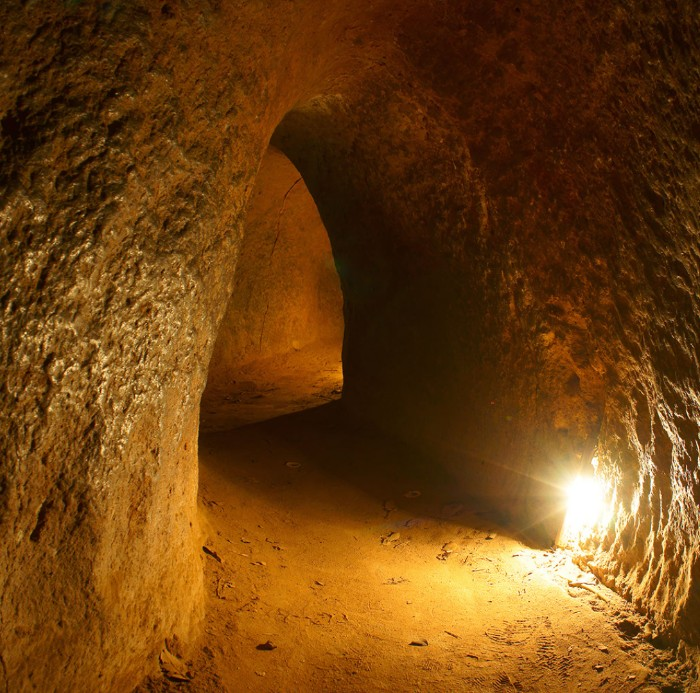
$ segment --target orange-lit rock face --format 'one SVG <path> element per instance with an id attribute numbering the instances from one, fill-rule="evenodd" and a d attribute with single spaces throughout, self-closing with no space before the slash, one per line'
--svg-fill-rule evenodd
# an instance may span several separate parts
<path id="1" fill-rule="evenodd" d="M 598 570 L 679 636 L 698 641 L 700 561 L 698 503 L 698 285 L 700 22 L 694 2 L 650 2 L 601 7 L 550 1 L 443 3 L 290 3 L 282 9 L 225 1 L 199 5 L 163 4 L 27 6 L 13 0 L 2 5 L 0 120 L 2 124 L 2 421 L 2 664 L 8 687 L 128 688 L 166 635 L 191 633 L 201 588 L 195 513 L 197 409 L 220 320 L 234 285 L 243 216 L 268 141 L 286 113 L 273 141 L 304 175 L 333 243 L 346 305 L 345 369 L 348 404 L 404 434 L 450 469 L 466 491 L 534 518 L 547 482 L 566 474 L 597 440 L 602 471 L 617 487 L 618 516 L 594 559 Z"/>

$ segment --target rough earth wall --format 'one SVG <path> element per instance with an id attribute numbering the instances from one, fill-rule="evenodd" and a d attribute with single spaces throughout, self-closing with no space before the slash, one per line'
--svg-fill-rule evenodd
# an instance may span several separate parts
<path id="1" fill-rule="evenodd" d="M 698 286 L 700 18 L 692 0 L 608 3 L 559 1 L 365 4 L 269 3 L 25 3 L 9 0 L 0 10 L 4 34 L 0 57 L 2 390 L 0 503 L 1 673 L 6 689 L 128 689 L 169 634 L 189 634 L 199 615 L 200 581 L 195 508 L 198 404 L 216 331 L 231 291 L 243 212 L 269 136 L 291 108 L 275 142 L 295 162 L 315 198 L 339 260 L 346 303 L 346 385 L 349 403 L 411 436 L 473 493 L 535 517 L 552 481 L 571 471 L 597 440 L 603 472 L 615 486 L 618 517 L 591 558 L 597 570 L 679 637 L 700 641 L 698 477 Z"/>
<path id="2" fill-rule="evenodd" d="M 2 5 L 2 297 L 2 540 L 1 675 L 7 690 L 121 690 L 135 684 L 168 635 L 189 636 L 201 615 L 201 579 L 196 517 L 198 404 L 217 321 L 229 289 L 226 268 L 234 262 L 239 219 L 266 141 L 267 80 L 258 73 L 269 53 L 259 35 L 215 41 L 232 22 L 204 4 L 198 9 L 156 3 L 98 5 L 8 2 Z M 239 75 L 231 75 L 235 62 L 209 56 L 223 46 L 237 56 L 257 55 L 255 63 L 238 62 Z"/>

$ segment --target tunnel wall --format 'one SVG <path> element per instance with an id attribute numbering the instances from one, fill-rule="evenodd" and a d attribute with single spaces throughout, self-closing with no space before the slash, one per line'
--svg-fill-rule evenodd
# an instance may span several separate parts
<path id="1" fill-rule="evenodd" d="M 603 476 L 610 484 L 617 516 L 590 563 L 605 580 L 655 617 L 660 630 L 698 643 L 699 630 L 698 457 L 698 291 L 698 168 L 700 152 L 696 113 L 700 104 L 698 10 L 689 2 L 631 2 L 611 8 L 581 3 L 559 9 L 548 3 L 507 6 L 486 21 L 477 4 L 461 17 L 447 17 L 441 27 L 453 31 L 470 27 L 479 38 L 456 53 L 436 53 L 439 44 L 405 24 L 405 45 L 415 48 L 414 64 L 444 98 L 460 89 L 461 98 L 448 107 L 462 122 L 476 168 L 481 172 L 493 215 L 507 231 L 501 246 L 513 251 L 509 287 L 524 286 L 525 292 L 512 292 L 518 318 L 504 321 L 509 335 L 524 334 L 534 353 L 536 418 L 550 425 L 537 443 L 537 474 L 552 478 L 560 451 L 551 446 L 558 438 L 597 433 Z M 458 61 L 475 61 L 480 67 L 467 78 L 445 68 Z M 518 362 L 526 353 L 517 347 L 506 370 L 520 381 Z"/>
<path id="2" fill-rule="evenodd" d="M 217 16 L 211 5 L 101 4 L 7 2 L 2 5 L 2 247 L 2 478 L 0 573 L 3 581 L 0 611 L 1 683 L 8 690 L 129 690 L 153 665 L 166 637 L 191 638 L 202 615 L 202 578 L 196 510 L 198 405 L 217 321 L 225 305 L 240 230 L 239 220 L 267 139 L 267 81 L 256 72 L 269 54 L 260 36 L 218 42 L 234 55 L 258 54 L 259 62 L 232 77 L 235 60 L 210 60 L 216 36 L 232 19 Z M 235 105 L 241 123 L 256 124 L 243 132 L 230 113 Z"/>
<path id="3" fill-rule="evenodd" d="M 615 489 L 618 518 L 589 553 L 592 568 L 654 616 L 666 634 L 699 642 L 698 317 L 699 19 L 693 2 L 652 0 L 620 3 L 472 2 L 465 8 L 434 2 L 359 4 L 298 3 L 273 13 L 264 3 L 27 3 L 11 0 L 2 4 L 0 119 L 2 126 L 2 328 L 0 573 L 3 577 L 0 677 L 7 689 L 126 690 L 151 666 L 165 636 L 192 634 L 201 615 L 201 581 L 195 508 L 198 405 L 215 336 L 232 288 L 243 213 L 271 133 L 291 109 L 274 142 L 295 162 L 316 200 L 337 256 L 346 300 L 346 403 L 421 446 L 471 493 L 525 516 L 536 515 L 551 481 L 569 472 L 597 441 L 602 470 Z"/>

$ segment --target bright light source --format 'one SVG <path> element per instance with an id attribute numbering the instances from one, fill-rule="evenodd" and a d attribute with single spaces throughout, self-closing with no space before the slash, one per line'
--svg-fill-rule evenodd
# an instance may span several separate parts
<path id="1" fill-rule="evenodd" d="M 605 486 L 599 479 L 592 476 L 578 476 L 569 486 L 567 490 L 567 511 L 559 542 L 564 545 L 581 541 L 589 537 L 595 529 L 607 520 L 608 509 L 606 498 Z"/>
<path id="2" fill-rule="evenodd" d="M 584 529 L 594 527 L 602 511 L 604 503 L 604 488 L 598 480 L 592 477 L 579 477 L 567 488 L 567 518 L 575 528 Z"/>

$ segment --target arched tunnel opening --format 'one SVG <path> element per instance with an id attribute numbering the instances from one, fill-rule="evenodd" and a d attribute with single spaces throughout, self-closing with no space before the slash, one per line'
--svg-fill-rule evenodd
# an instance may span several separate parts
<path id="1" fill-rule="evenodd" d="M 339 398 L 342 391 L 343 302 L 339 279 L 327 233 L 301 175 L 290 161 L 276 148 L 270 147 L 263 158 L 248 207 L 242 241 L 236 265 L 233 291 L 222 320 L 210 362 L 200 410 L 200 432 L 227 430 L 312 407 Z"/>
<path id="2" fill-rule="evenodd" d="M 407 0 L 240 2 L 236 0 L 30 3 L 10 0 L 0 4 L 0 445 L 0 691 L 570 691 L 696 691 L 700 674 L 700 293 L 699 17 L 695 0 L 642 0 L 623 3 Z"/>

